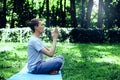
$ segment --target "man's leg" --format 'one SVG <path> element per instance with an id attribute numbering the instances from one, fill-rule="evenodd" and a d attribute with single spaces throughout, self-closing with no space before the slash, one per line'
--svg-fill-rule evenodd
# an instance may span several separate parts
<path id="1" fill-rule="evenodd" d="M 59 71 L 63 65 L 64 62 L 64 58 L 62 56 L 55 57 L 47 60 L 48 60 L 37 64 L 36 70 L 33 72 L 37 74 L 49 74 L 50 73 L 52 74 L 53 71 L 53 74 L 56 73 L 55 71 Z M 36 71 L 36 72 L 35 72 Z"/>

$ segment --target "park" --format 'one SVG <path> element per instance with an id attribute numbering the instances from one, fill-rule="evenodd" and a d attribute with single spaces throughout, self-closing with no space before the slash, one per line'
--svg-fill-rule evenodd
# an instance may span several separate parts
<path id="1" fill-rule="evenodd" d="M 0 56 L 0 80 L 23 80 L 22 77 L 18 77 L 22 79 L 15 79 L 13 76 L 20 72 L 25 66 L 28 62 L 27 63 L 28 56 L 27 52 L 28 48 L 28 42 L 33 33 L 29 26 L 31 19 L 36 18 L 40 18 L 42 21 L 45 28 L 44 29 L 44 34 L 43 32 L 39 38 L 40 39 L 41 39 L 46 47 L 51 48 L 53 40 L 51 36 L 54 31 L 55 28 L 57 28 L 59 34 L 57 39 L 55 52 L 53 57 L 60 55 L 64 56 L 64 65 L 63 67 L 58 74 L 53 75 L 52 74 L 53 77 L 52 78 L 60 76 L 60 79 L 47 79 L 44 77 L 41 79 L 38 76 L 43 74 L 38 74 L 35 80 L 116 80 L 120 80 L 120 13 L 120 0 L 0 0 Z M 51 57 L 45 56 L 45 59 L 49 59 Z M 27 78 L 31 76 L 29 76 L 24 80 L 33 80 L 31 79 Z M 25 78 L 27 76 L 21 75 Z M 47 75 L 47 76 L 51 76 L 51 75 Z"/>

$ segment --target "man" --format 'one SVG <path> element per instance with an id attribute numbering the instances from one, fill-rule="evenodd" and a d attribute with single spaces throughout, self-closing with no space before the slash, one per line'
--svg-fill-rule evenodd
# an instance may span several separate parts
<path id="1" fill-rule="evenodd" d="M 34 18 L 34 19 L 31 20 L 29 24 L 29 25 L 33 32 L 33 34 L 29 40 L 28 43 L 28 69 L 30 73 L 37 74 L 57 74 L 58 72 L 62 67 L 64 62 L 64 58 L 62 56 L 53 57 L 54 54 L 56 46 L 58 36 L 59 32 L 58 34 L 58 30 L 59 29 L 55 28 L 53 33 L 52 36 L 52 44 L 51 49 L 49 49 L 46 47 L 45 46 L 39 37 L 41 36 L 41 35 L 44 31 L 44 26 L 41 20 L 39 19 Z M 46 55 L 53 58 L 46 60 L 44 60 L 44 55 Z"/>

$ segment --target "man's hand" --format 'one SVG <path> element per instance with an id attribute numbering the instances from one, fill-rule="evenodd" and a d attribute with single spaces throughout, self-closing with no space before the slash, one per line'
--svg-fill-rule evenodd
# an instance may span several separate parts
<path id="1" fill-rule="evenodd" d="M 55 28 L 53 33 L 52 34 L 52 39 L 55 40 L 53 39 L 57 40 L 59 33 L 57 28 Z"/>
<path id="2" fill-rule="evenodd" d="M 41 51 L 45 54 L 51 57 L 53 56 L 55 51 L 56 45 L 57 40 L 58 36 L 59 33 L 57 28 L 55 28 L 53 33 L 52 34 L 52 38 L 53 40 L 51 49 L 45 48 L 44 47 Z"/>

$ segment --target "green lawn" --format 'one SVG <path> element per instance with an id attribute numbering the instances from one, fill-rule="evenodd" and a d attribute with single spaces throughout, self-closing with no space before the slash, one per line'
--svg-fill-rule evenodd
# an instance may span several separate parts
<path id="1" fill-rule="evenodd" d="M 63 80 L 120 80 L 120 44 L 84 44 L 62 43 L 58 43 L 57 46 L 55 57 L 57 55 L 63 55 L 65 59 L 65 63 L 63 68 L 62 70 L 62 74 Z M 7 79 L 8 78 L 20 70 L 24 66 L 27 61 L 27 44 L 25 43 L 22 44 L 18 43 L 0 43 L 0 78 L 4 78 L 3 77 Z M 48 43 L 47 46 L 50 47 L 50 43 Z"/>

